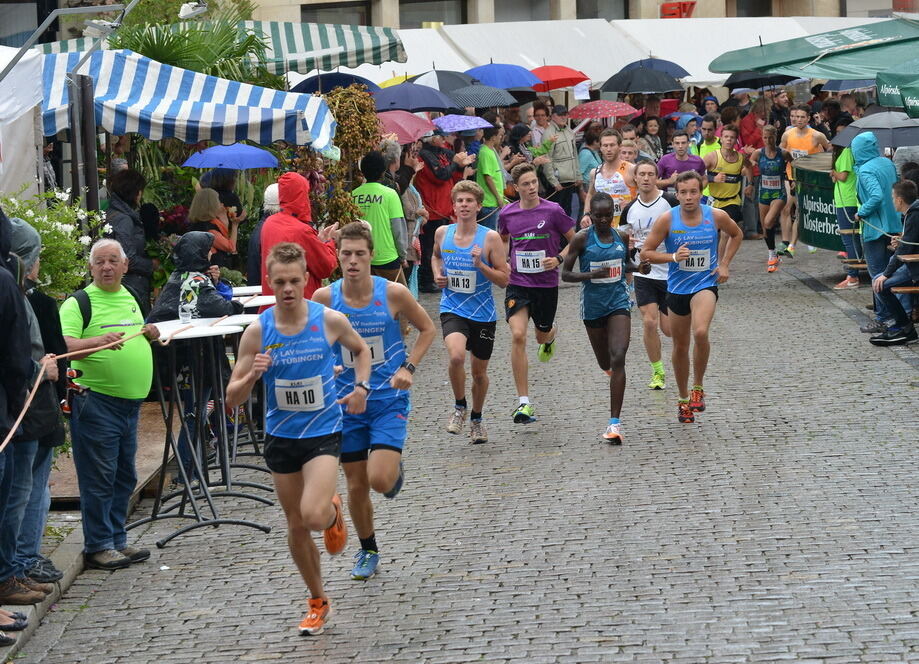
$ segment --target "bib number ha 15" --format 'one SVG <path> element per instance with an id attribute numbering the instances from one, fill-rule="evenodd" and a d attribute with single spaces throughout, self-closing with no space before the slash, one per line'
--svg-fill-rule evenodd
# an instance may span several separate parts
<path id="1" fill-rule="evenodd" d="M 545 271 L 543 264 L 546 256 L 544 250 L 538 251 L 516 251 L 516 269 L 518 273 L 540 273 Z"/>

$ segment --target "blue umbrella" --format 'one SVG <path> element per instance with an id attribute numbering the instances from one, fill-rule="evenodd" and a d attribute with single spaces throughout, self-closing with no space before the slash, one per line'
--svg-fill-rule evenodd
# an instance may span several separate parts
<path id="1" fill-rule="evenodd" d="M 530 88 L 543 82 L 523 66 L 511 64 L 491 63 L 470 69 L 464 72 L 485 85 L 503 89 L 516 88 Z"/>
<path id="2" fill-rule="evenodd" d="M 382 89 L 376 84 L 369 80 L 359 76 L 351 74 L 339 72 L 329 72 L 310 77 L 303 80 L 291 89 L 291 92 L 301 93 L 328 92 L 335 88 L 342 87 L 347 87 L 353 84 L 360 84 L 366 86 L 369 92 L 376 92 Z"/>
<path id="3" fill-rule="evenodd" d="M 822 88 L 823 91 L 831 91 L 836 92 L 872 87 L 876 85 L 876 79 L 852 79 L 848 80 L 830 80 L 825 83 Z"/>
<path id="4" fill-rule="evenodd" d="M 688 71 L 678 64 L 668 60 L 651 57 L 635 61 L 626 65 L 621 71 L 629 70 L 641 67 L 666 73 L 675 78 L 681 78 L 689 75 Z"/>
<path id="5" fill-rule="evenodd" d="M 396 110 L 404 110 L 412 113 L 426 111 L 445 111 L 459 107 L 456 102 L 441 92 L 431 87 L 410 83 L 403 83 L 385 88 L 374 94 L 375 103 L 377 112 Z"/>
<path id="6" fill-rule="evenodd" d="M 273 154 L 263 149 L 245 144 L 235 143 L 236 144 L 214 146 L 201 151 L 188 158 L 181 166 L 199 168 L 226 168 L 238 170 L 257 168 L 278 168 L 278 160 Z"/>
<path id="7" fill-rule="evenodd" d="M 493 127 L 494 125 L 481 117 L 468 115 L 448 114 L 434 119 L 433 122 L 437 127 L 446 133 L 451 133 Z"/>

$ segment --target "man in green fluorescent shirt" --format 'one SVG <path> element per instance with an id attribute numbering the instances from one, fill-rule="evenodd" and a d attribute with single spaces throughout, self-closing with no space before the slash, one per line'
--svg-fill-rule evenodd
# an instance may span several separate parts
<path id="1" fill-rule="evenodd" d="M 399 194 L 391 188 L 380 182 L 386 169 L 386 164 L 382 153 L 376 150 L 370 152 L 361 160 L 360 169 L 366 182 L 352 191 L 352 199 L 361 211 L 361 218 L 370 224 L 373 241 L 374 253 L 371 263 L 371 273 L 389 280 L 407 285 L 402 268 L 408 240 L 406 223 Z"/>
<path id="2" fill-rule="evenodd" d="M 91 248 L 89 267 L 94 281 L 83 291 L 89 303 L 88 324 L 84 324 L 84 312 L 75 296 L 68 298 L 60 309 L 61 326 L 68 352 L 87 351 L 73 357 L 71 364 L 80 374 L 74 381 L 81 389 L 72 398 L 71 434 L 81 500 L 85 563 L 87 567 L 112 570 L 146 560 L 150 554 L 148 550 L 128 546 L 125 526 L 130 498 L 137 481 L 135 462 L 139 408 L 151 387 L 153 364 L 149 341 L 160 337 L 155 325 L 145 325 L 140 306 L 130 291 L 121 284 L 128 267 L 128 260 L 120 243 L 111 239 L 102 239 Z M 145 334 L 103 351 L 92 351 L 97 347 L 132 335 L 140 331 Z"/>
<path id="3" fill-rule="evenodd" d="M 856 191 L 857 185 L 856 181 L 857 177 L 854 171 L 855 163 L 851 148 L 847 147 L 835 147 L 833 166 L 830 175 L 834 183 L 834 201 L 838 226 L 841 231 L 848 231 L 853 228 L 853 223 L 859 204 Z M 847 232 L 840 235 L 848 259 L 862 259 L 864 255 L 860 235 Z M 846 267 L 847 277 L 834 286 L 834 290 L 858 289 L 860 285 L 858 269 Z M 852 117 L 839 118 L 838 131 L 852 123 Z"/>
<path id="4" fill-rule="evenodd" d="M 483 144 L 478 152 L 476 168 L 476 183 L 483 189 L 484 197 L 477 222 L 493 230 L 497 227 L 497 218 L 499 210 L 504 207 L 505 201 L 503 193 L 504 189 L 504 179 L 498 152 L 503 142 L 505 131 L 502 127 L 488 127 L 483 132 Z"/>

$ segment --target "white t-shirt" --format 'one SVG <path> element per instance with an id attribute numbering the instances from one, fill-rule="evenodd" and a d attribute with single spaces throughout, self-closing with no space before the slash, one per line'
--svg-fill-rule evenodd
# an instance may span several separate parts
<path id="1" fill-rule="evenodd" d="M 669 194 L 661 193 L 651 204 L 644 203 L 639 196 L 629 203 L 623 210 L 620 222 L 631 226 L 632 232 L 636 247 L 641 249 L 655 221 L 662 215 L 678 205 L 676 198 Z M 668 264 L 652 264 L 651 272 L 645 275 L 636 272 L 636 276 L 667 281 L 669 269 Z M 663 242 L 656 251 L 667 251 Z"/>

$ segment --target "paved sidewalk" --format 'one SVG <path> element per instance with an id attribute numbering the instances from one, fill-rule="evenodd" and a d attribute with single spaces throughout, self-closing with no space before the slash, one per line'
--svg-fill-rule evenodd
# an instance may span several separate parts
<path id="1" fill-rule="evenodd" d="M 842 274 L 830 252 L 800 257 L 775 274 L 764 273 L 762 242 L 745 242 L 720 301 L 713 327 L 713 354 L 706 386 L 709 408 L 693 426 L 677 423 L 673 380 L 663 393 L 646 390 L 649 372 L 636 313 L 628 362 L 629 380 L 623 416 L 625 445 L 614 449 L 598 441 L 607 419 L 607 379 L 596 366 L 578 315 L 577 288 L 566 288 L 560 296 L 561 335 L 556 359 L 540 365 L 530 345 L 532 394 L 540 420 L 531 426 L 514 425 L 509 417 L 515 402 L 508 357 L 509 331 L 500 323 L 486 417 L 492 442 L 478 447 L 442 431 L 451 404 L 444 351 L 438 340 L 417 373 L 405 488 L 396 501 L 375 500 L 383 564 L 377 577 L 356 583 L 347 576 L 357 543 L 353 533 L 346 556 L 322 559 L 335 622 L 323 636 L 302 639 L 295 631 L 304 609 L 304 587 L 287 553 L 281 509 L 233 499 L 220 501 L 225 514 L 272 525 L 270 535 L 235 526 L 197 530 L 154 552 L 150 562 L 113 573 L 85 571 L 45 620 L 16 662 L 48 664 L 286 662 L 713 662 L 919 662 L 919 492 L 916 475 L 917 350 L 872 348 L 854 323 L 868 290 L 839 295 L 827 290 Z M 176 526 L 172 520 L 133 531 L 147 547 Z"/>

